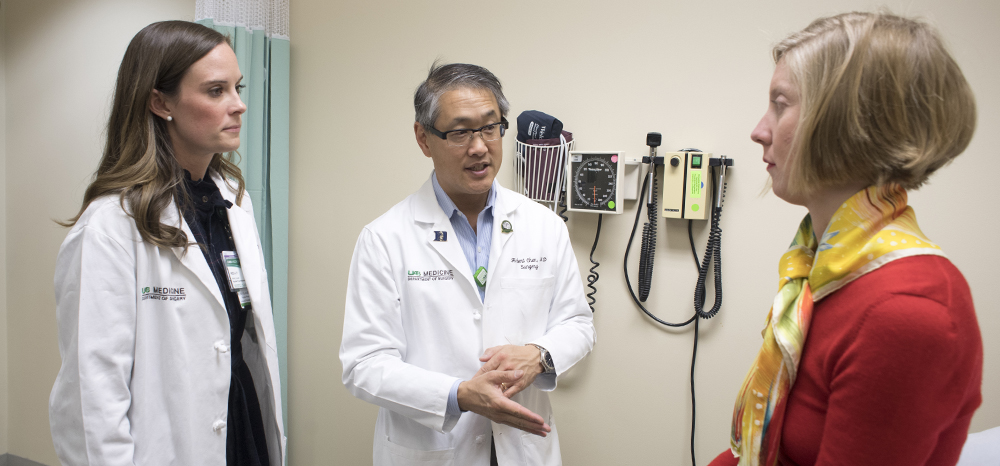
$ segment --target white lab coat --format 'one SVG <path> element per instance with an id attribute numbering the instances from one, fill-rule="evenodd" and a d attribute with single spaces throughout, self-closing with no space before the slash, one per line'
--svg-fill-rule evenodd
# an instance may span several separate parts
<path id="1" fill-rule="evenodd" d="M 165 249 L 143 242 L 133 220 L 123 210 L 117 194 L 93 200 L 67 236 L 58 254 L 55 279 L 59 341 L 62 364 L 50 396 L 50 422 L 54 446 L 63 465 L 140 466 L 167 465 L 226 465 L 226 427 L 231 371 L 229 320 L 219 287 L 199 247 Z M 274 328 L 264 261 L 248 194 L 243 197 L 242 206 L 235 206 L 235 195 L 217 174 L 213 178 L 225 198 L 234 204 L 227 213 L 251 300 L 253 319 L 248 319 L 242 343 L 261 406 L 271 465 L 284 465 L 285 444 L 281 419 L 280 386 Z M 181 225 L 190 242 L 195 237 L 172 203 L 163 212 L 163 223 Z"/>
<path id="2" fill-rule="evenodd" d="M 484 304 L 449 219 L 438 205 L 430 179 L 422 188 L 367 226 L 360 234 L 352 260 L 347 291 L 344 333 L 340 351 L 344 384 L 353 395 L 380 406 L 373 448 L 375 466 L 422 465 L 488 466 L 493 433 L 500 465 L 561 465 L 556 423 L 546 391 L 556 388 L 556 375 L 543 375 L 512 399 L 543 417 L 553 429 L 545 438 L 492 422 L 467 411 L 453 427 L 445 424 L 447 398 L 454 381 L 470 379 L 482 365 L 478 359 L 486 348 L 498 345 L 536 343 L 548 349 L 560 375 L 590 352 L 596 339 L 591 313 L 585 299 L 581 278 L 564 222 L 550 210 L 510 190 L 499 187 L 495 201 L 492 243 Z M 512 232 L 502 232 L 503 222 L 509 222 Z"/>

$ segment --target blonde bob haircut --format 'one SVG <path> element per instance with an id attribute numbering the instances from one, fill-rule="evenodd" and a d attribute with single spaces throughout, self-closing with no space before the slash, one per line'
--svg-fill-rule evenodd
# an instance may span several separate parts
<path id="1" fill-rule="evenodd" d="M 782 41 L 772 50 L 775 63 L 784 61 L 800 94 L 800 114 L 797 129 L 792 142 L 789 187 L 792 192 L 807 194 L 818 188 L 847 186 L 862 181 L 868 186 L 896 183 L 907 189 L 917 189 L 934 172 L 963 152 L 971 140 L 976 124 L 976 110 L 974 96 L 958 65 L 948 52 L 935 29 L 926 24 L 886 13 L 862 13 L 854 12 L 820 19 Z"/>

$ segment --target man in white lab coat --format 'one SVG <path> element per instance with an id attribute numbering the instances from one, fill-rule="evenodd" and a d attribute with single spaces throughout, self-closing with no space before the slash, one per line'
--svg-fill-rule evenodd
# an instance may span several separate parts
<path id="1" fill-rule="evenodd" d="M 590 352 L 596 339 L 592 315 L 586 302 L 577 263 L 563 221 L 548 209 L 497 184 L 494 179 L 500 167 L 509 107 L 496 76 L 475 64 L 435 65 L 415 94 L 417 144 L 434 165 L 434 171 L 423 187 L 364 228 L 358 240 L 350 268 L 342 346 L 343 382 L 355 396 L 380 406 L 374 441 L 374 465 L 561 465 L 558 435 L 547 393 L 556 387 L 557 378 Z"/>

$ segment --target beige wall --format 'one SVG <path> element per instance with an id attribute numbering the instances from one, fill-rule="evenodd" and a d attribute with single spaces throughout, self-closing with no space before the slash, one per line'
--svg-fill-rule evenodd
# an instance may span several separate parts
<path id="1" fill-rule="evenodd" d="M 818 16 L 879 5 L 868 1 L 813 2 L 673 1 L 521 1 L 458 5 L 450 1 L 398 2 L 331 2 L 324 0 L 295 0 L 292 5 L 291 230 L 289 345 L 290 454 L 293 464 L 365 464 L 369 461 L 376 407 L 352 398 L 340 383 L 339 349 L 347 269 L 360 228 L 424 183 L 432 167 L 412 139 L 412 93 L 434 58 L 482 64 L 501 77 L 515 116 L 531 108 L 557 115 L 578 138 L 578 149 L 616 149 L 644 155 L 646 131 L 663 132 L 665 149 L 694 147 L 735 157 L 723 223 L 725 306 L 718 318 L 703 323 L 697 363 L 698 459 L 702 465 L 727 447 L 734 396 L 760 344 L 759 332 L 775 290 L 774 266 L 805 211 L 769 196 L 757 196 L 766 179 L 760 148 L 748 136 L 767 106 L 771 45 Z M 596 322 L 598 343 L 593 354 L 566 376 L 553 396 L 566 465 L 649 464 L 689 465 L 691 330 L 669 331 L 649 323 L 629 300 L 621 271 L 621 260 L 636 210 L 631 200 L 622 216 L 605 216 L 596 259 L 601 262 Z M 897 12 L 923 16 L 939 24 L 979 98 L 980 129 L 968 151 L 912 199 L 926 233 L 940 242 L 971 283 L 986 341 L 985 402 L 973 421 L 974 430 L 1000 425 L 1000 341 L 995 264 L 1000 254 L 984 242 L 999 225 L 989 204 L 974 201 L 996 199 L 1000 191 L 988 174 L 997 172 L 1000 60 L 993 49 L 1000 40 L 1000 6 L 996 2 L 915 0 L 887 4 Z M 650 306 L 662 317 L 676 322 L 690 315 L 695 276 L 683 224 L 671 223 L 661 230 Z M 582 271 L 594 236 L 596 217 L 572 214 L 569 226 Z M 505 139 L 506 163 L 499 180 L 510 187 L 513 137 Z M 702 249 L 708 231 L 698 224 L 697 245 Z"/>
<path id="2" fill-rule="evenodd" d="M 878 4 L 851 0 L 833 8 L 812 2 L 512 1 L 490 8 L 449 2 L 341 2 L 294 0 L 292 6 L 291 222 L 289 348 L 289 459 L 295 465 L 370 463 L 375 408 L 351 397 L 341 385 L 338 359 L 347 268 L 357 234 L 364 225 L 418 187 L 432 168 L 412 141 L 412 92 L 434 58 L 479 63 L 493 70 L 505 84 L 513 115 L 534 108 L 557 115 L 578 138 L 580 149 L 618 149 L 643 155 L 646 131 L 662 131 L 666 149 L 694 146 L 735 157 L 723 223 L 726 303 L 721 315 L 703 324 L 698 356 L 698 458 L 702 464 L 726 447 L 733 397 L 759 345 L 759 327 L 774 292 L 773 265 L 804 211 L 758 193 L 765 180 L 759 149 L 747 136 L 766 106 L 770 45 L 818 16 Z M 2 0 L 0 88 L 7 120 L 0 120 L 0 165 L 4 178 L 0 207 L 0 261 L 10 272 L 0 284 L 8 329 L 5 354 L 0 331 L 0 362 L 8 360 L 9 403 L 0 403 L 0 422 L 10 426 L 4 451 L 48 464 L 57 464 L 48 431 L 47 397 L 59 365 L 52 284 L 54 257 L 66 231 L 50 221 L 73 216 L 98 159 L 114 75 L 128 40 L 146 23 L 166 19 L 193 19 L 194 0 L 139 2 L 124 0 Z M 598 344 L 594 353 L 564 378 L 554 397 L 566 465 L 688 464 L 690 330 L 664 331 L 643 318 L 629 301 L 619 269 L 635 210 L 630 200 L 623 216 L 606 216 L 596 257 L 601 263 L 597 314 Z M 973 422 L 973 431 L 1000 425 L 1000 315 L 1000 293 L 992 281 L 1000 254 L 986 242 L 1000 226 L 987 203 L 1000 195 L 1000 185 L 987 176 L 1000 170 L 994 149 L 1000 145 L 1000 89 L 995 85 L 1000 66 L 993 44 L 1000 42 L 1000 6 L 994 2 L 914 0 L 887 4 L 897 12 L 924 16 L 938 24 L 976 92 L 980 111 L 979 130 L 967 152 L 911 198 L 926 234 L 943 245 L 972 286 L 985 342 L 984 402 Z M 663 319 L 680 320 L 689 315 L 694 276 L 683 225 L 662 226 L 650 305 Z M 582 265 L 594 236 L 594 216 L 575 215 L 568 224 Z M 508 138 L 501 182 L 510 186 L 513 138 Z M 702 249 L 707 229 L 699 224 L 697 243 Z"/>
<path id="3" fill-rule="evenodd" d="M 129 40 L 142 27 L 154 21 L 169 19 L 194 20 L 194 0 L 143 2 L 120 0 L 62 1 L 54 0 L 3 0 L 6 17 L 4 28 L 7 95 L 6 106 L 7 161 L 5 186 L 8 200 L 5 220 L 8 227 L 6 254 L 7 277 L 9 410 L 8 452 L 50 465 L 58 465 L 49 432 L 47 398 L 60 364 L 58 349 L 52 279 L 56 254 L 67 230 L 53 223 L 53 219 L 65 219 L 77 214 L 84 189 L 96 167 L 103 147 L 102 137 L 117 68 Z"/>
<path id="4" fill-rule="evenodd" d="M 4 1 L 0 3 L 0 180 L 4 180 L 3 185 L 0 189 L 0 454 L 8 452 L 8 373 L 7 305 L 6 228 L 6 115 L 5 42 L 5 18 L 8 2 Z"/>

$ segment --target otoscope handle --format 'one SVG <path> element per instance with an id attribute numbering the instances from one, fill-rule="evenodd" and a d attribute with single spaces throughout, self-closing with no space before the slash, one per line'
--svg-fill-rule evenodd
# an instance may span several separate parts
<path id="1" fill-rule="evenodd" d="M 654 201 L 653 185 L 655 181 L 653 178 L 655 175 L 654 167 L 656 163 L 656 148 L 662 143 L 662 135 L 657 132 L 648 132 L 646 143 L 650 148 L 650 154 L 648 159 L 649 169 L 647 175 L 648 179 L 647 206 L 649 209 L 655 204 Z M 662 164 L 662 159 L 658 162 Z"/>

